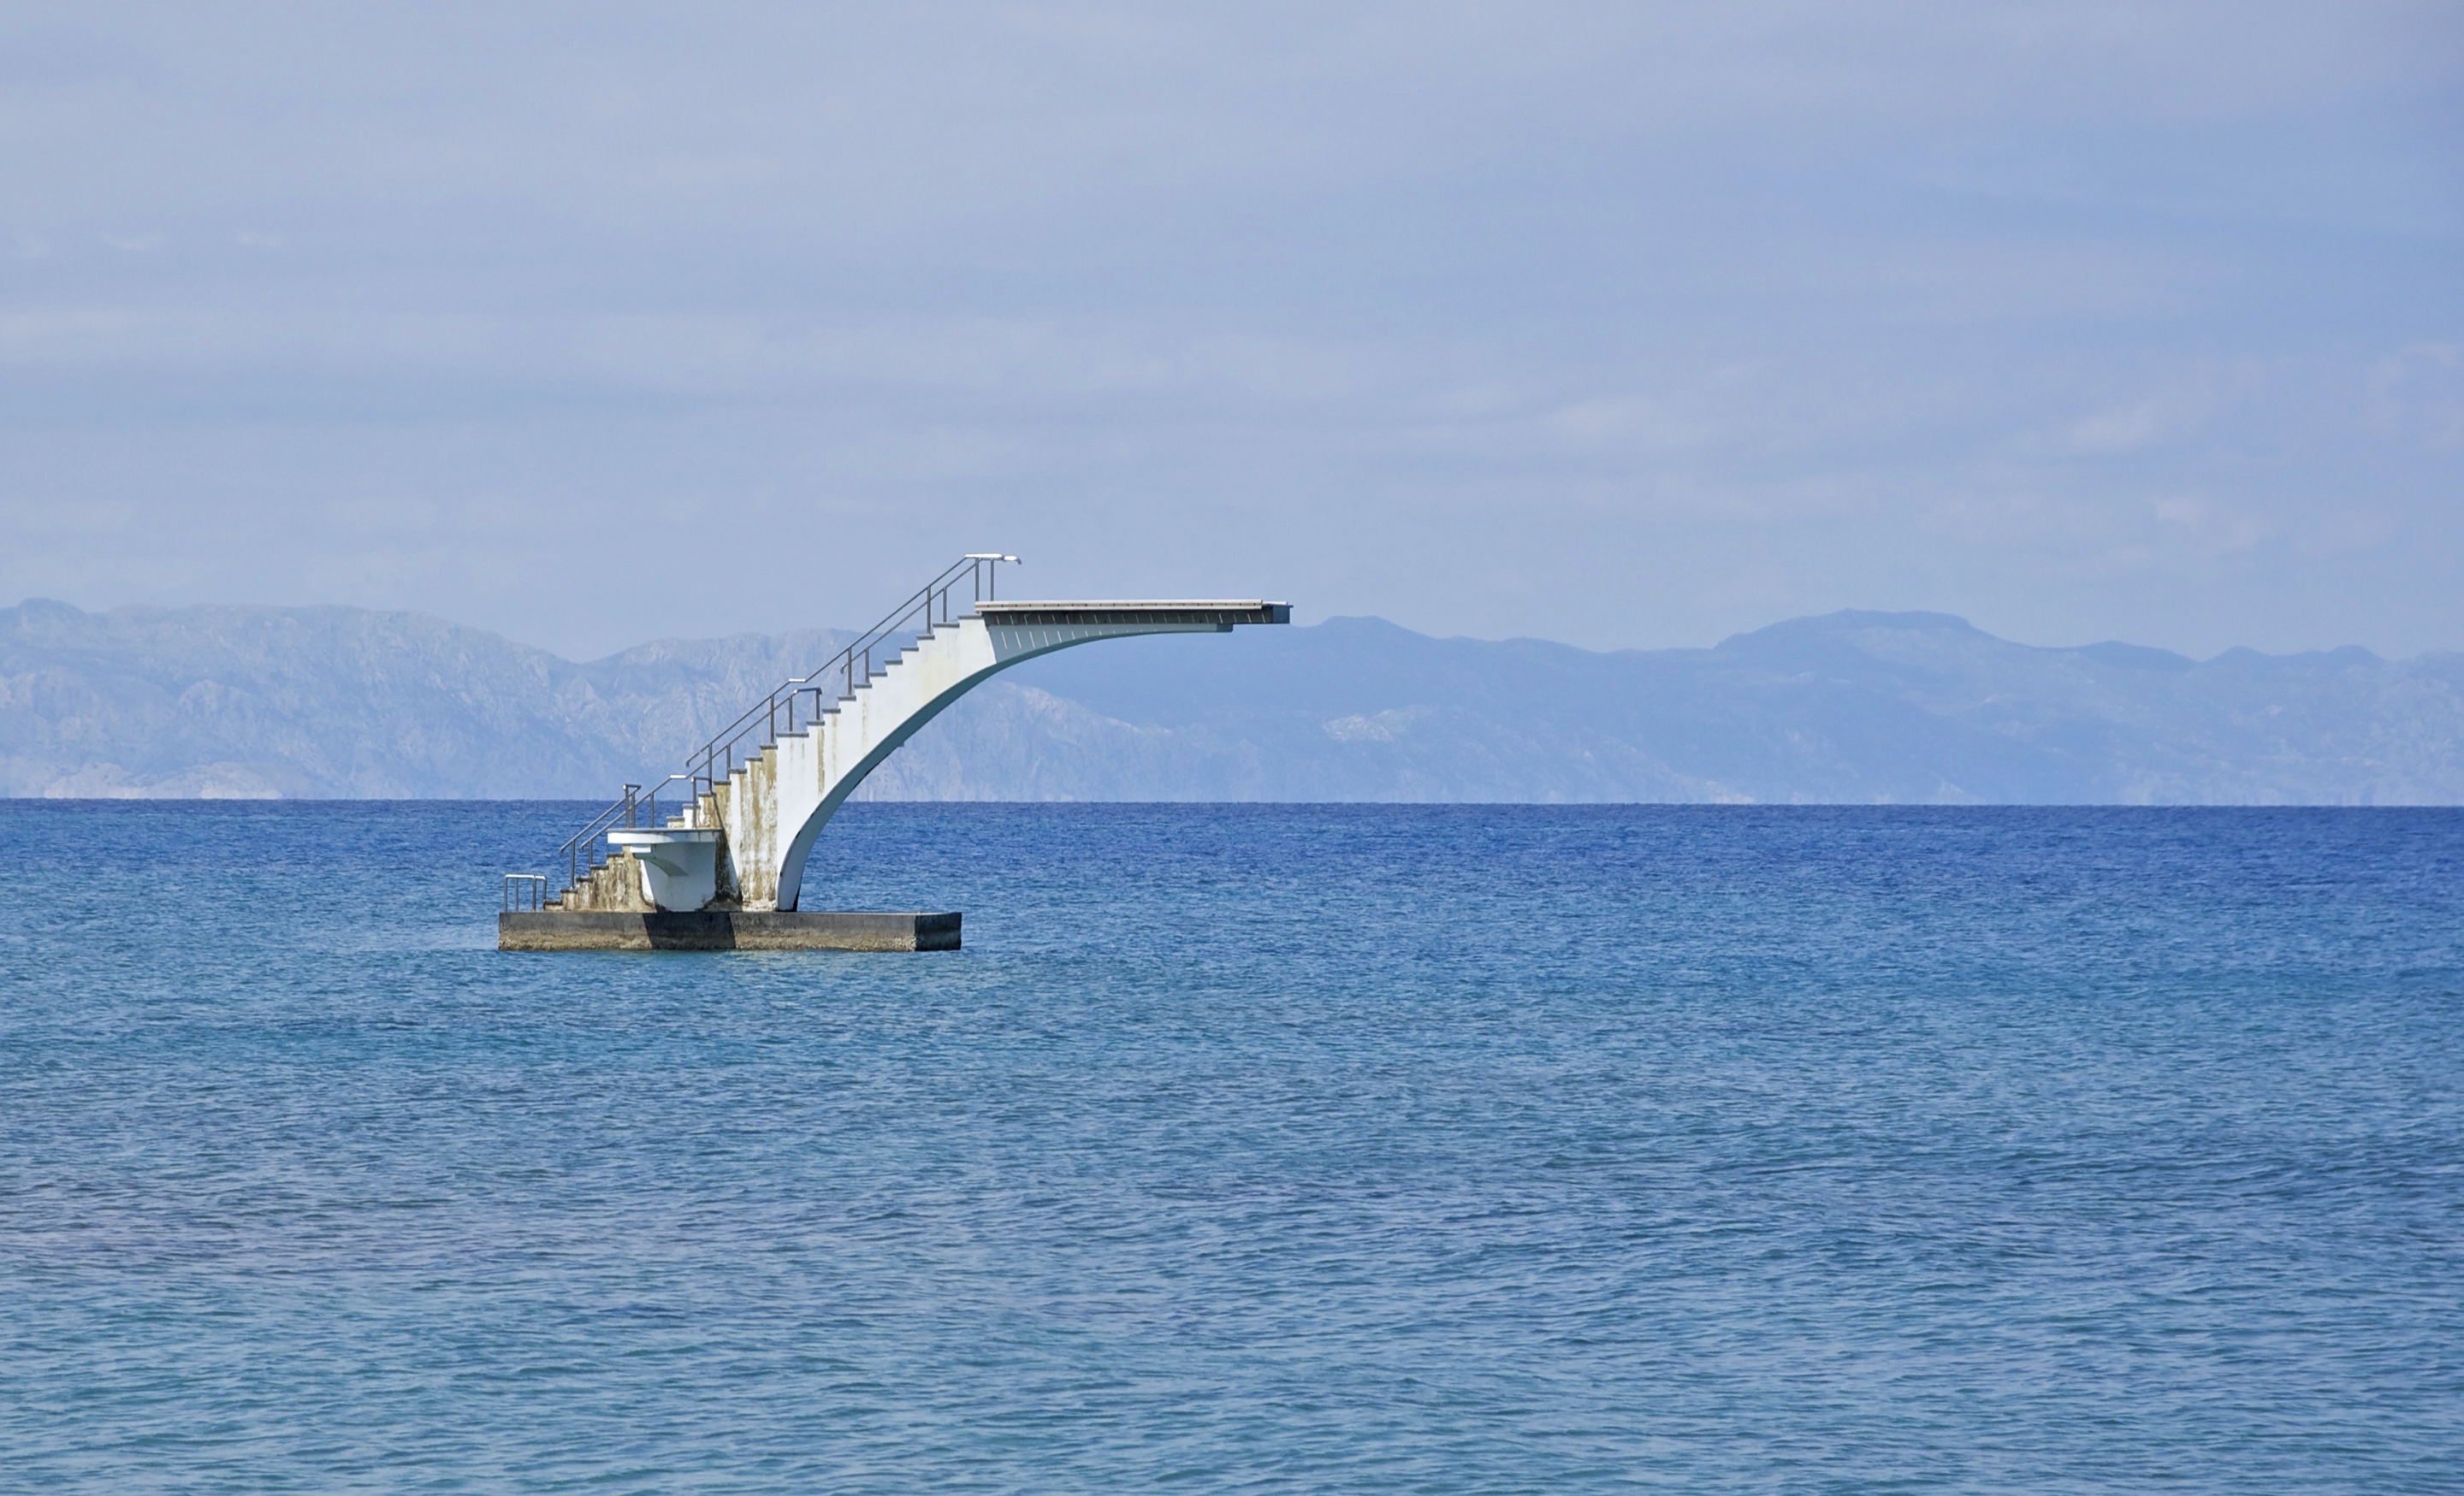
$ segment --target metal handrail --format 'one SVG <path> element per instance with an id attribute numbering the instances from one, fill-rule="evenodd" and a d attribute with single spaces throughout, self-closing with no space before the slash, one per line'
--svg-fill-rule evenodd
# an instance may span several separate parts
<path id="1" fill-rule="evenodd" d="M 540 911 L 544 905 L 548 876 L 543 874 L 508 873 L 504 875 L 502 909 L 505 913 Z"/>
<path id="2" fill-rule="evenodd" d="M 599 842 L 622 817 L 626 827 L 656 824 L 657 792 L 671 782 L 685 781 L 689 806 L 733 773 L 742 740 L 759 729 L 763 738 L 747 759 L 777 742 L 782 707 L 787 734 L 796 733 L 799 706 L 807 694 L 812 698 L 805 721 L 807 729 L 874 678 L 874 657 L 897 637 L 928 638 L 934 628 L 972 615 L 977 605 L 996 600 L 997 571 L 1001 563 L 1019 564 L 1019 557 L 998 553 L 971 553 L 958 560 L 821 667 L 782 683 L 689 756 L 685 768 L 653 785 L 646 797 L 638 785 L 627 783 L 621 798 L 558 849 L 568 869 L 568 889 L 575 888 L 601 864 Z M 824 692 L 831 693 L 831 706 L 824 710 Z M 636 820 L 647 806 L 649 821 Z"/>
<path id="3" fill-rule="evenodd" d="M 566 864 L 568 871 L 567 889 L 579 887 L 583 877 L 599 866 L 598 842 L 607 831 L 614 829 L 621 815 L 625 828 L 659 825 L 657 803 L 660 790 L 687 777 L 673 773 L 645 791 L 639 785 L 627 783 L 619 800 L 559 847 L 558 856 Z"/>

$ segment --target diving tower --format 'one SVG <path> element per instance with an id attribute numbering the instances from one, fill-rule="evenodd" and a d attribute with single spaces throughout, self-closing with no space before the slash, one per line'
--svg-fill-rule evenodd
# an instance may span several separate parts
<path id="1" fill-rule="evenodd" d="M 645 790 L 637 784 L 560 848 L 565 886 L 551 900 L 542 875 L 508 875 L 498 935 L 503 949 L 809 948 L 944 949 L 958 945 L 958 914 L 806 913 L 802 903 L 805 864 L 829 820 L 868 776 L 920 729 L 974 687 L 1013 665 L 1080 644 L 1150 634 L 1228 632 L 1239 626 L 1289 624 L 1289 604 L 1258 600 L 1017 601 L 997 598 L 998 570 L 1015 556 L 979 552 L 960 559 L 891 614 L 815 671 L 777 687 L 693 755 L 685 768 Z"/>

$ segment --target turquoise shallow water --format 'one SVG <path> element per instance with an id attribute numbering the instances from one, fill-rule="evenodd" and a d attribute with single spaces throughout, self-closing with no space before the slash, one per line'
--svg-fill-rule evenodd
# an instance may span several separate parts
<path id="1" fill-rule="evenodd" d="M 2464 814 L 2453 812 L 855 805 L 815 874 L 837 907 L 964 909 L 967 949 L 952 955 L 503 956 L 492 948 L 498 871 L 540 865 L 573 807 L 527 805 L 0 805 L 15 855 L 0 973 L 0 1487 L 131 1490 L 1187 1490 L 2456 1491 L 2464 1479 Z"/>

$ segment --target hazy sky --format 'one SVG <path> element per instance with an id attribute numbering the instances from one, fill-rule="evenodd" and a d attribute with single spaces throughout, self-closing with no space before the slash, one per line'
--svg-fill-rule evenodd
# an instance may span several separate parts
<path id="1" fill-rule="evenodd" d="M 1022 594 L 1287 596 L 1304 618 L 1375 612 L 1425 631 L 1663 647 L 1843 606 L 1944 609 L 2032 644 L 2122 638 L 2183 649 L 2464 649 L 2464 5 L 2437 3 L 1992 4 L 730 5 L 122 6 L 83 2 L 0 10 L 0 603 L 340 602 L 421 608 L 583 656 L 660 634 L 863 623 L 962 549 L 1023 552 Z"/>

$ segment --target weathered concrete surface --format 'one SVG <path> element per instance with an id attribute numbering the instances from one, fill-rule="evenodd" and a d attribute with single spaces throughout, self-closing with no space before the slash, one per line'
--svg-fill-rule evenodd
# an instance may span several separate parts
<path id="1" fill-rule="evenodd" d="M 578 886 L 564 891 L 556 908 L 566 913 L 649 913 L 655 910 L 646 891 L 642 866 L 630 852 L 622 851 L 593 870 Z"/>
<path id="2" fill-rule="evenodd" d="M 499 913 L 499 949 L 510 951 L 702 951 L 755 950 L 938 951 L 960 949 L 960 913 L 740 911 L 572 912 L 552 911 Z"/>

